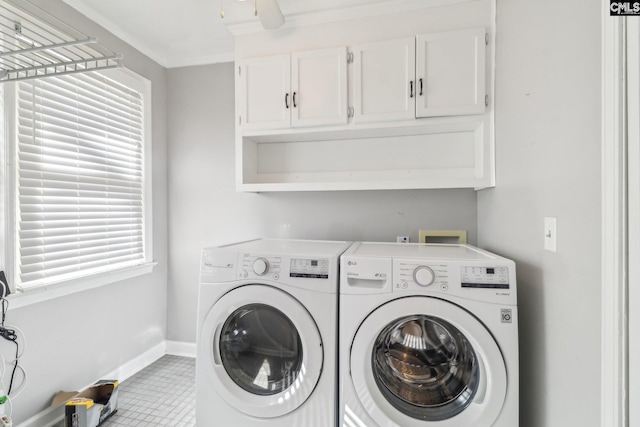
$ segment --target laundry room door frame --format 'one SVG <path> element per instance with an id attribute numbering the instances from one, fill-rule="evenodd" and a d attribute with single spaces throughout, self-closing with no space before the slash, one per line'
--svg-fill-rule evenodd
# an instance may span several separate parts
<path id="1" fill-rule="evenodd" d="M 628 340 L 628 371 L 629 402 L 640 402 L 640 261 L 640 206 L 640 21 L 637 16 L 627 19 L 626 28 L 627 40 L 626 44 L 627 70 L 627 129 L 628 187 L 627 193 L 628 201 L 628 295 L 629 302 L 628 307 Z M 629 404 L 629 427 L 640 427 L 640 407 L 636 404 Z"/>
<path id="2" fill-rule="evenodd" d="M 602 2 L 602 225 L 602 282 L 601 427 L 640 427 L 640 408 L 628 403 L 640 400 L 640 310 L 628 308 L 640 308 L 640 267 L 638 261 L 640 254 L 640 119 L 640 23 L 638 17 L 610 17 L 609 2 Z"/>
<path id="3" fill-rule="evenodd" d="M 601 427 L 628 427 L 627 372 L 627 354 L 626 293 L 626 219 L 626 180 L 624 168 L 626 154 L 625 123 L 625 97 L 624 70 L 625 22 L 624 18 L 609 16 L 608 2 L 603 1 L 601 26 L 602 34 L 602 142 L 602 194 L 601 265 L 602 269 L 601 286 L 602 291 L 601 370 Z"/>

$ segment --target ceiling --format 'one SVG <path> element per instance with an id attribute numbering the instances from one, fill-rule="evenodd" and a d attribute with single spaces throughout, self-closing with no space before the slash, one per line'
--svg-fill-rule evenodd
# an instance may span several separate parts
<path id="1" fill-rule="evenodd" d="M 250 21 L 258 22 L 258 18 L 253 16 L 253 1 L 219 0 L 62 0 L 66 3 L 162 65 L 168 68 L 232 61 L 234 48 L 233 36 L 226 25 Z M 315 14 L 335 15 L 339 10 L 350 10 L 352 14 L 354 9 L 398 3 L 399 0 L 277 0 L 286 19 Z M 224 8 L 225 20 L 220 18 L 221 4 Z"/>

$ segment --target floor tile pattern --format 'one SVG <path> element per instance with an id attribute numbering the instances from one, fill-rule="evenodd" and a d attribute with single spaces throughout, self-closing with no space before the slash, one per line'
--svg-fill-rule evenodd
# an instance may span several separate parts
<path id="1" fill-rule="evenodd" d="M 155 362 L 121 383 L 119 387 L 118 402 L 118 409 L 116 413 L 102 424 L 101 427 L 132 427 L 155 426 L 195 427 L 195 358 L 166 355 Z"/>

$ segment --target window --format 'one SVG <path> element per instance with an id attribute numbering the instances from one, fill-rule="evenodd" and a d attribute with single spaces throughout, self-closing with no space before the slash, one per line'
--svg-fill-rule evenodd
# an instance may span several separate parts
<path id="1" fill-rule="evenodd" d="M 6 103 L 12 161 L 9 209 L 11 249 L 13 284 L 22 291 L 133 268 L 149 263 L 151 259 L 150 230 L 150 163 L 148 159 L 149 137 L 148 84 L 125 70 L 94 72 L 20 81 L 10 89 Z"/>

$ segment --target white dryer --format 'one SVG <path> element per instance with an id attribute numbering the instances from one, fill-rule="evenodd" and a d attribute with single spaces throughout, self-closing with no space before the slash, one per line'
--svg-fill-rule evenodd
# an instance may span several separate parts
<path id="1" fill-rule="evenodd" d="M 202 251 L 199 295 L 196 376 L 196 420 L 199 427 L 220 426 L 249 427 L 334 426 L 336 417 L 337 333 L 338 264 L 340 254 L 350 246 L 345 242 L 286 240 L 256 240 Z"/>
<path id="2" fill-rule="evenodd" d="M 340 380 L 339 427 L 513 427 L 518 425 L 518 344 L 515 264 L 511 261 L 468 245 L 396 244 L 383 243 L 355 243 L 341 258 L 339 357 Z"/>

